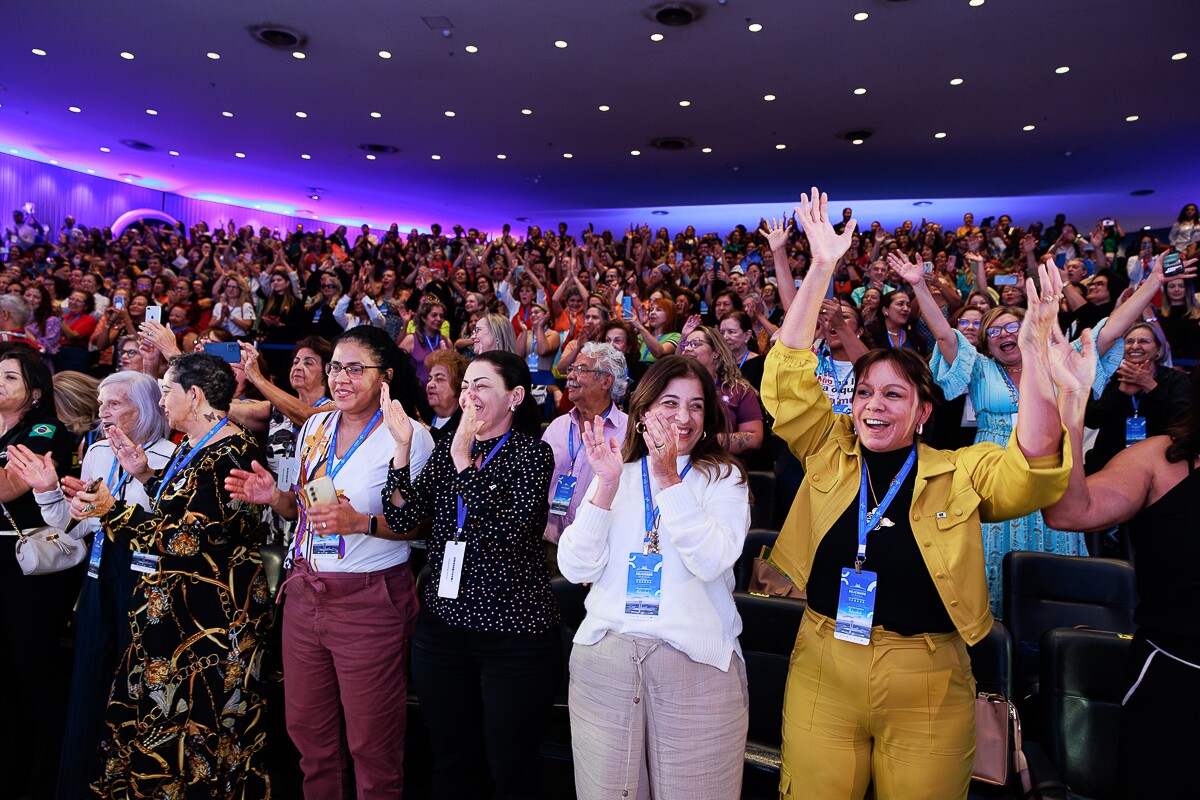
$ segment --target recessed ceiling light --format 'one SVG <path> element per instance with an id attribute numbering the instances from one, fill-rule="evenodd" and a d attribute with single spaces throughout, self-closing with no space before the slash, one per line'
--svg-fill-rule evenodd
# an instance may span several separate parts
<path id="1" fill-rule="evenodd" d="M 522 108 L 521 113 L 528 117 L 529 115 L 533 113 L 533 109 L 531 108 Z"/>
<path id="2" fill-rule="evenodd" d="M 48 162 L 52 165 L 58 165 L 58 161 L 56 160 L 51 160 Z"/>
<path id="3" fill-rule="evenodd" d="M 382 117 L 381 113 L 377 111 L 374 111 L 369 113 L 372 118 L 378 119 Z"/>
<path id="4" fill-rule="evenodd" d="M 307 113 L 302 111 L 297 111 L 296 113 L 295 111 L 295 116 L 302 119 L 307 118 Z"/>
<path id="5" fill-rule="evenodd" d="M 607 112 L 610 110 L 610 106 L 606 105 L 599 105 L 598 110 L 602 112 Z"/>
<path id="6" fill-rule="evenodd" d="M 1066 66 L 1061 66 L 1055 69 L 1055 74 L 1065 74 L 1070 71 L 1070 67 Z"/>
<path id="7" fill-rule="evenodd" d="M 221 57 L 219 53 L 213 52 L 208 52 L 207 55 L 208 58 L 214 60 L 219 60 Z"/>
<path id="8" fill-rule="evenodd" d="M 1138 121 L 1139 117 L 1138 115 L 1130 115 L 1125 118 L 1126 123 L 1127 122 L 1133 122 Z"/>
<path id="9" fill-rule="evenodd" d="M 235 152 L 235 157 L 240 158 L 245 158 L 246 156 L 247 155 L 241 152 Z"/>
<path id="10" fill-rule="evenodd" d="M 146 109 L 146 113 L 149 115 L 154 116 L 158 115 L 158 111 L 154 109 Z"/>
<path id="11" fill-rule="evenodd" d="M 775 100 L 776 96 L 772 94 L 766 94 L 768 95 L 764 95 L 763 99 L 766 101 L 770 102 Z"/>
<path id="12" fill-rule="evenodd" d="M 968 5 L 972 7 L 977 7 L 982 6 L 985 2 L 985 0 L 969 0 Z"/>
<path id="13" fill-rule="evenodd" d="M 133 181 L 133 179 L 129 177 L 127 177 L 123 180 L 128 183 L 132 183 Z"/>
<path id="14" fill-rule="evenodd" d="M 107 153 L 111 152 L 110 148 L 105 146 L 102 146 L 99 148 L 101 152 Z"/>
<path id="15" fill-rule="evenodd" d="M 292 57 L 296 59 L 302 60 L 306 58 L 306 54 L 302 52 L 298 51 L 292 52 Z"/>
<path id="16" fill-rule="evenodd" d="M 38 48 L 33 48 L 31 52 L 35 55 L 40 56 L 44 56 L 48 54 L 45 50 Z"/>
<path id="17" fill-rule="evenodd" d="M 1027 125 L 1026 125 L 1021 129 L 1024 131 L 1031 131 L 1035 130 L 1035 126 L 1031 124 Z"/>
<path id="18" fill-rule="evenodd" d="M 451 110 L 448 110 L 443 113 L 447 117 L 455 117 L 455 112 Z"/>
<path id="19" fill-rule="evenodd" d="M 949 83 L 953 86 L 957 86 L 963 84 L 964 79 L 960 78 L 952 78 Z"/>
<path id="20" fill-rule="evenodd" d="M 178 156 L 180 155 L 179 151 L 173 150 L 169 150 L 171 151 L 168 151 L 170 156 Z"/>
<path id="21" fill-rule="evenodd" d="M 473 54 L 478 52 L 478 47 L 473 45 L 467 45 L 464 50 L 468 53 Z"/>
<path id="22" fill-rule="evenodd" d="M 133 60 L 135 57 L 133 53 L 126 51 L 120 53 L 120 58 L 127 60 Z"/>
<path id="23" fill-rule="evenodd" d="M 662 41 L 666 37 L 661 33 L 655 33 L 650 35 L 651 41 L 658 42 Z"/>
<path id="24" fill-rule="evenodd" d="M 573 154 L 571 153 L 564 153 L 563 156 L 564 158 L 569 159 L 573 158 Z"/>
<path id="25" fill-rule="evenodd" d="M 631 150 L 630 153 L 631 156 L 640 156 L 641 152 L 638 150 Z"/>
<path id="26" fill-rule="evenodd" d="M 73 113 L 79 113 L 81 112 L 81 108 L 75 106 L 71 106 L 67 109 Z"/>
<path id="27" fill-rule="evenodd" d="M 506 159 L 506 155 L 504 154 L 497 154 L 496 158 L 499 160 L 504 160 Z"/>
<path id="28" fill-rule="evenodd" d="M 1179 61 L 1187 58 L 1188 54 L 1185 52 L 1179 52 L 1172 55 L 1171 58 L 1173 60 Z"/>
<path id="29" fill-rule="evenodd" d="M 309 196 L 309 199 L 314 200 L 318 200 L 320 199 L 319 195 L 314 194 Z"/>
<path id="30" fill-rule="evenodd" d="M 946 138 L 947 134 L 946 132 L 938 132 L 934 134 L 934 138 L 940 139 L 945 138 Z"/>
<path id="31" fill-rule="evenodd" d="M 441 160 L 441 156 L 437 154 L 433 154 L 432 156 L 431 154 L 431 159 L 436 161 L 437 160 Z"/>
<path id="32" fill-rule="evenodd" d="M 256 204 L 252 206 L 255 209 L 260 209 L 261 207 L 260 205 Z"/>
<path id="33" fill-rule="evenodd" d="M 96 174 L 94 169 L 88 169 L 87 172 L 89 174 Z"/>
<path id="34" fill-rule="evenodd" d="M 710 147 L 704 147 L 706 148 L 702 148 L 701 152 L 705 154 L 708 154 L 712 152 L 712 148 Z"/>
<path id="35" fill-rule="evenodd" d="M 860 87 L 853 90 L 854 95 L 863 95 L 867 93 L 867 88 Z"/>
<path id="36" fill-rule="evenodd" d="M 560 49 L 565 48 L 569 45 L 565 40 L 556 40 L 554 43 L 555 47 Z"/>
<path id="37" fill-rule="evenodd" d="M 17 154 L 18 152 L 19 151 L 15 149 L 11 149 L 8 151 L 12 154 Z"/>
<path id="38" fill-rule="evenodd" d="M 302 153 L 300 157 L 304 160 L 309 160 L 311 159 L 311 155 L 306 153 Z"/>
<path id="39" fill-rule="evenodd" d="M 367 154 L 366 157 L 367 160 L 376 160 L 376 156 L 373 154 Z"/>
<path id="40" fill-rule="evenodd" d="M 678 102 L 681 107 L 688 107 L 691 105 L 690 101 L 684 100 Z"/>
<path id="41" fill-rule="evenodd" d="M 378 56 L 382 59 L 389 59 L 393 56 L 391 52 L 384 50 L 378 51 Z"/>
<path id="42" fill-rule="evenodd" d="M 869 18 L 869 14 L 865 12 L 859 12 L 854 15 L 853 19 L 856 21 L 864 21 Z"/>
<path id="43" fill-rule="evenodd" d="M 859 145 L 863 144 L 865 140 L 860 138 L 857 138 L 850 141 L 854 145 Z"/>
<path id="44" fill-rule="evenodd" d="M 751 23 L 748 27 L 749 32 L 758 32 L 762 30 L 763 26 L 759 23 Z"/>
<path id="45" fill-rule="evenodd" d="M 228 118 L 232 118 L 234 115 L 232 112 L 228 111 L 223 111 L 221 115 Z"/>
<path id="46" fill-rule="evenodd" d="M 1151 226 L 1149 225 L 1147 225 L 1143 227 L 1143 230 L 1151 230 Z"/>
<path id="47" fill-rule="evenodd" d="M 775 145 L 775 149 L 780 150 L 782 150 L 786 149 L 786 144 L 781 143 Z"/>

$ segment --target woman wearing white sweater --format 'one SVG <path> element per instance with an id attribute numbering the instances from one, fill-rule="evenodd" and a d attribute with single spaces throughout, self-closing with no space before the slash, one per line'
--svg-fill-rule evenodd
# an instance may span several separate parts
<path id="1" fill-rule="evenodd" d="M 748 718 L 745 669 L 737 639 L 742 625 L 734 604 L 732 567 L 741 554 L 749 523 L 748 489 L 743 468 L 718 441 L 717 434 L 725 431 L 724 410 L 709 376 L 694 358 L 675 355 L 659 359 L 640 381 L 631 400 L 629 416 L 639 424 L 629 426 L 623 448 L 614 438 L 604 442 L 600 418 L 584 425 L 583 444 L 595 475 L 573 523 L 560 539 L 559 567 L 571 582 L 593 584 L 586 601 L 587 614 L 574 639 L 569 695 L 577 796 L 582 800 L 612 796 L 728 800 L 739 797 Z"/>

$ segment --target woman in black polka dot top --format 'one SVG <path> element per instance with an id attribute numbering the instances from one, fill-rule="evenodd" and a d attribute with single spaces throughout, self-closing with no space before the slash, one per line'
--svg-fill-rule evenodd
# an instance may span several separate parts
<path id="1" fill-rule="evenodd" d="M 432 572 L 422 591 L 421 609 L 412 646 L 412 675 L 435 755 L 433 796 L 441 798 L 477 797 L 481 790 L 473 745 L 482 733 L 497 797 L 524 797 L 537 766 L 537 746 L 546 714 L 557 690 L 561 668 L 560 611 L 549 584 L 549 570 L 540 544 L 548 513 L 548 491 L 554 464 L 551 448 L 537 437 L 537 410 L 531 399 L 529 369 L 517 355 L 496 350 L 477 357 L 468 368 L 460 401 L 464 414 L 453 439 L 441 441 L 414 483 L 408 467 L 412 427 L 400 404 L 384 398 L 384 419 L 397 444 L 383 493 L 385 517 L 393 531 L 410 531 L 431 518 L 433 531 L 426 536 Z"/>

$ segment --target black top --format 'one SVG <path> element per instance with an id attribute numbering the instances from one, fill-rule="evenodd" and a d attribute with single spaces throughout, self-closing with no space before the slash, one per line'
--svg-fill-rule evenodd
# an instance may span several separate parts
<path id="1" fill-rule="evenodd" d="M 761 394 L 761 386 L 763 375 L 765 359 L 762 355 L 757 357 L 748 357 L 746 360 L 739 368 L 742 375 L 751 385 L 755 390 L 755 392 Z"/>
<path id="2" fill-rule="evenodd" d="M 383 493 L 384 515 L 392 531 L 408 531 L 430 516 L 434 525 L 427 539 L 432 578 L 423 587 L 422 607 L 452 626 L 494 633 L 545 633 L 558 629 L 560 610 L 550 587 L 550 573 L 541 542 L 547 521 L 549 488 L 555 462 L 551 447 L 541 440 L 515 431 L 481 472 L 474 464 L 458 472 L 450 455 L 452 438 L 443 438 L 413 484 L 409 468 L 390 469 Z M 438 585 L 447 541 L 455 537 L 458 493 L 468 507 L 462 540 L 467 546 L 457 599 L 438 597 Z M 499 438 L 475 444 L 475 452 L 485 457 L 498 442 Z M 399 509 L 391 503 L 391 494 L 398 490 L 407 502 Z"/>
<path id="3" fill-rule="evenodd" d="M 27 418 L 0 437 L 0 466 L 7 467 L 8 461 L 7 448 L 12 445 L 22 444 L 38 455 L 51 454 L 61 474 L 68 474 L 72 463 L 72 449 L 75 438 L 53 414 L 40 415 L 30 414 Z M 18 526 L 25 532 L 46 525 L 33 495 L 34 491 L 30 490 L 4 504 Z M 13 526 L 6 515 L 0 513 L 0 530 L 13 531 Z"/>
<path id="4" fill-rule="evenodd" d="M 1200 356 L 1200 320 L 1187 317 L 1187 307 L 1180 305 L 1171 305 L 1169 314 L 1160 314 L 1159 323 L 1170 347 L 1174 359 L 1194 359 Z"/>
<path id="5" fill-rule="evenodd" d="M 895 524 L 890 527 L 878 527 L 868 536 L 866 559 L 862 568 L 877 573 L 878 584 L 873 625 L 901 635 L 953 632 L 955 628 L 936 589 L 909 522 L 917 470 L 915 463 L 884 516 Z M 807 589 L 808 604 L 815 611 L 831 618 L 836 618 L 841 569 L 854 566 L 858 543 L 858 494 L 821 541 L 815 554 Z M 910 452 L 909 447 L 883 453 L 875 453 L 862 448 L 877 500 L 882 500 Z M 868 488 L 868 511 L 876 505 Z"/>
<path id="6" fill-rule="evenodd" d="M 1143 509 L 1128 522 L 1130 538 L 1136 553 L 1136 577 L 1139 600 L 1134 616 L 1135 621 L 1146 630 L 1151 640 L 1183 658 L 1200 655 L 1200 628 L 1195 624 L 1200 615 L 1200 542 L 1195 522 L 1197 494 L 1200 490 L 1200 473 L 1190 463 L 1188 475 L 1153 504 Z M 1187 646 L 1174 649 L 1168 641 L 1177 643 L 1181 638 Z"/>
<path id="7" fill-rule="evenodd" d="M 1085 426 L 1099 430 L 1096 442 L 1085 458 L 1085 470 L 1088 475 L 1097 472 L 1126 447 L 1126 418 L 1134 416 L 1134 398 L 1120 390 L 1118 380 L 1114 377 L 1105 388 L 1099 400 L 1089 397 L 1085 417 Z M 1146 437 L 1163 434 L 1176 415 L 1188 408 L 1190 381 L 1185 374 L 1159 364 L 1155 371 L 1156 388 L 1152 391 L 1139 393 L 1137 414 L 1146 419 Z"/>
<path id="8" fill-rule="evenodd" d="M 456 409 L 455 413 L 439 427 L 431 425 L 429 432 L 434 441 L 435 445 L 439 443 L 444 439 L 452 439 L 461 420 L 462 414 L 461 409 Z"/>

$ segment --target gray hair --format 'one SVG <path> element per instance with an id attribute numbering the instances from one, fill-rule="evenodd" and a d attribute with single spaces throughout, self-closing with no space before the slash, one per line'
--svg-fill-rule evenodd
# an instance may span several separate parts
<path id="1" fill-rule="evenodd" d="M 586 342 L 581 349 L 579 355 L 595 359 L 595 368 L 605 374 L 609 375 L 614 379 L 609 395 L 614 402 L 618 402 L 624 397 L 628 387 L 627 366 L 624 354 L 610 344 L 603 342 Z"/>
<path id="2" fill-rule="evenodd" d="M 128 401 L 137 409 L 138 419 L 133 429 L 123 431 L 133 442 L 146 445 L 169 436 L 169 426 L 160 405 L 162 393 L 158 381 L 143 373 L 132 371 L 122 371 L 107 376 L 99 385 L 101 392 L 105 387 L 124 386 Z"/>
<path id="3" fill-rule="evenodd" d="M 15 325 L 20 328 L 24 328 L 33 312 L 28 302 L 20 295 L 6 293 L 0 297 L 0 311 L 7 312 Z"/>
<path id="4" fill-rule="evenodd" d="M 485 325 L 491 332 L 496 342 L 496 349 L 516 354 L 516 339 L 512 323 L 505 315 L 490 313 L 482 316 L 478 319 L 476 325 Z"/>

